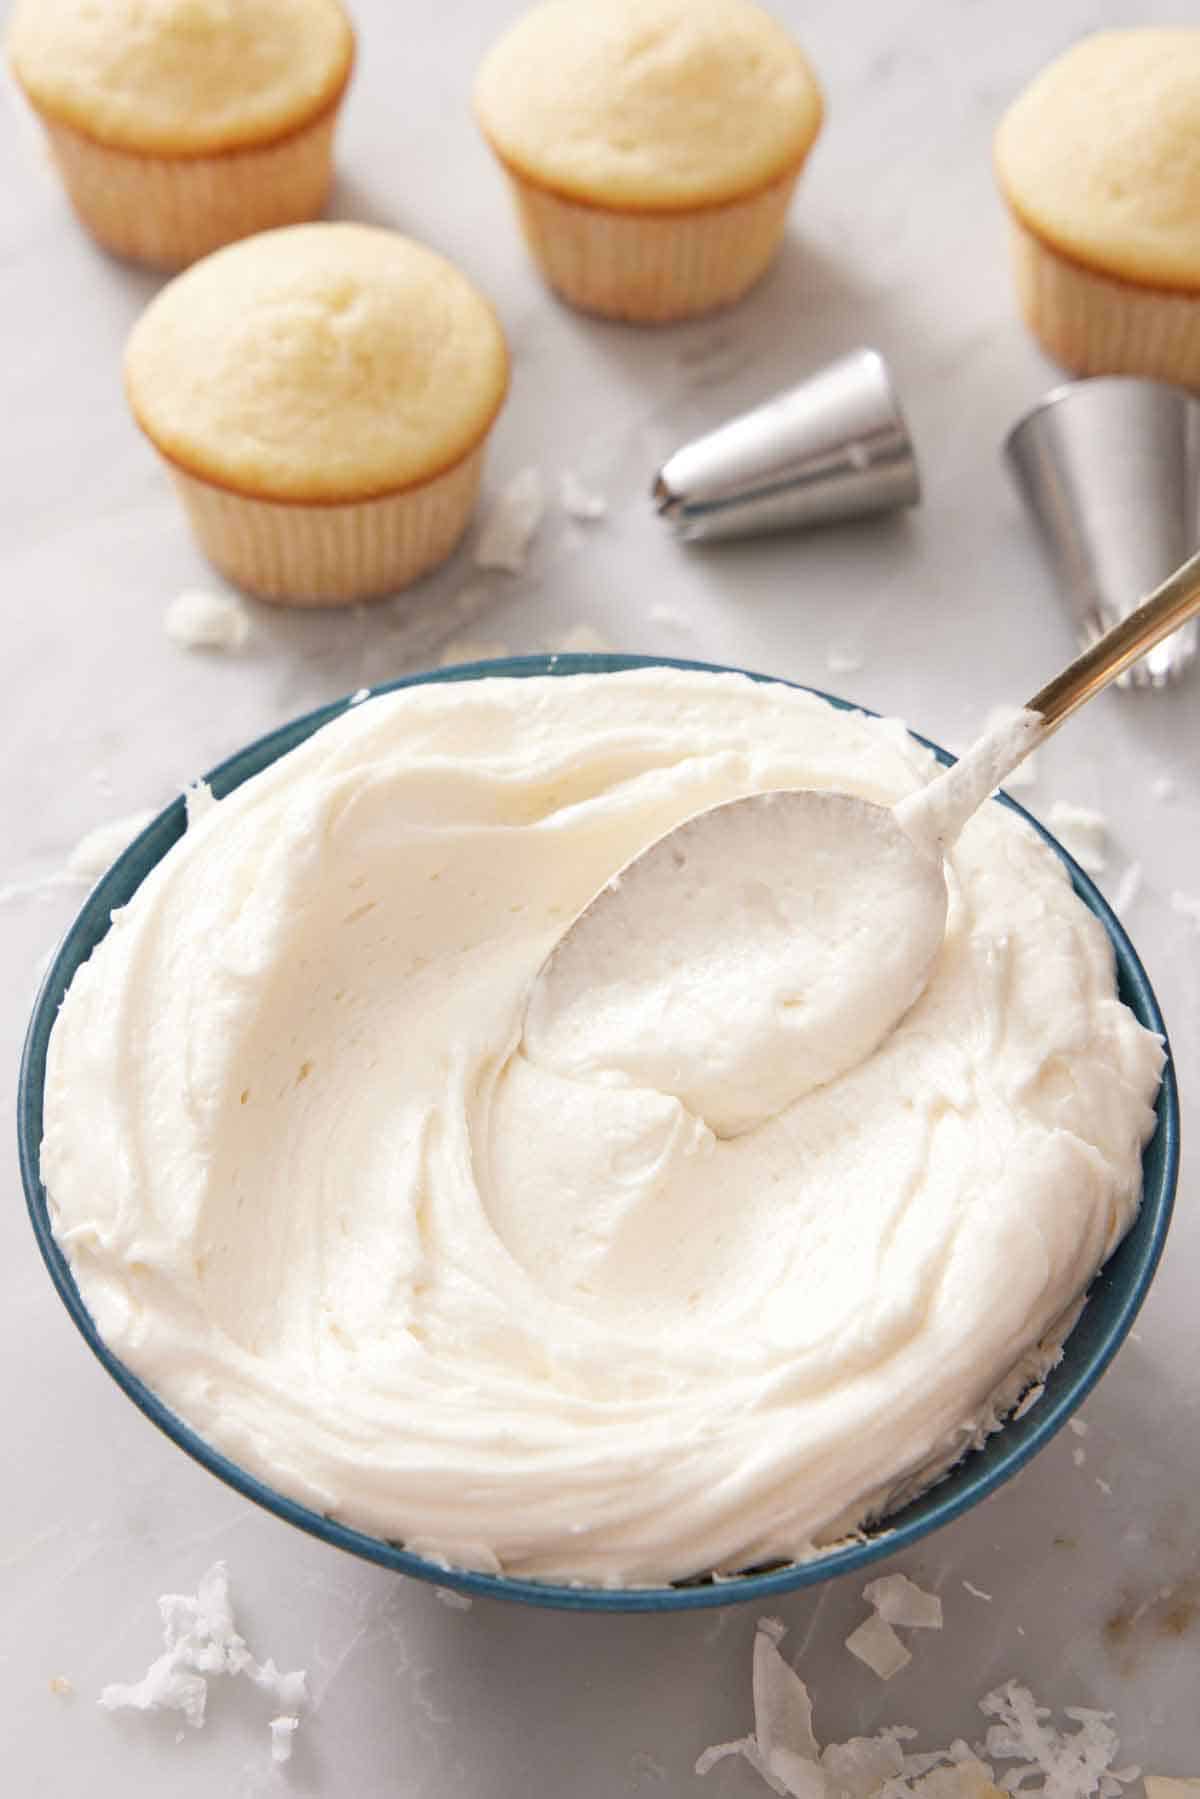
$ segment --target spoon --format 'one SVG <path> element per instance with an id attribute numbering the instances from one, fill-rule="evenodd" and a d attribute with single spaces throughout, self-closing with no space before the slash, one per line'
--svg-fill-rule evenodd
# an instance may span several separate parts
<path id="1" fill-rule="evenodd" d="M 1035 747 L 1142 655 L 1200 610 L 1200 553 L 1037 693 L 1018 717 L 986 735 L 918 792 L 889 807 L 835 791 L 776 790 L 733 800 L 694 815 L 633 858 L 583 909 L 542 964 L 527 1001 L 522 1046 L 531 1060 L 569 1077 L 652 1088 L 677 1098 L 721 1137 L 738 1135 L 861 1062 L 885 1039 L 924 990 L 942 946 L 949 904 L 943 859 L 971 815 Z"/>

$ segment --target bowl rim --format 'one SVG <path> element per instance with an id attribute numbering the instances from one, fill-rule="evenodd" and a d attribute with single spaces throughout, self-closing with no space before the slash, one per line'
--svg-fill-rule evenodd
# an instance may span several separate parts
<path id="1" fill-rule="evenodd" d="M 17 1103 L 18 1160 L 33 1231 L 49 1275 L 74 1324 L 104 1369 L 155 1426 L 198 1463 L 244 1497 L 322 1541 L 392 1570 L 474 1596 L 512 1600 L 550 1609 L 610 1612 L 680 1611 L 765 1600 L 852 1572 L 901 1551 L 954 1520 L 1009 1481 L 1057 1434 L 1099 1381 L 1134 1324 L 1161 1257 L 1177 1191 L 1180 1130 L 1178 1091 L 1170 1045 L 1156 996 L 1124 928 L 1091 879 L 1043 825 L 1003 791 L 997 799 L 1029 824 L 1064 863 L 1078 896 L 1106 929 L 1125 1003 L 1162 1039 L 1165 1055 L 1155 1130 L 1143 1151 L 1143 1168 L 1154 1145 L 1161 1143 L 1161 1173 L 1118 1249 L 1092 1280 L 1089 1297 L 1136 1235 L 1141 1236 L 1134 1273 L 1099 1341 L 1065 1375 L 1066 1359 L 1046 1377 L 1044 1396 L 1021 1420 L 1013 1419 L 880 1527 L 806 1560 L 760 1571 L 668 1585 L 614 1587 L 536 1580 L 449 1567 L 331 1518 L 273 1488 L 209 1443 L 170 1408 L 107 1346 L 93 1322 L 53 1231 L 39 1168 L 46 1047 L 57 1012 L 74 973 L 109 929 L 112 908 L 127 902 L 187 826 L 183 794 L 158 813 L 91 889 L 58 945 L 37 992 L 21 1056 Z M 660 667 L 740 676 L 813 694 L 840 710 L 880 716 L 864 706 L 799 682 L 722 664 L 652 655 L 580 653 L 502 658 L 416 672 L 335 700 L 273 728 L 218 763 L 203 779 L 219 799 L 363 700 L 415 686 L 487 679 L 608 673 Z M 916 732 L 909 733 L 947 766 L 954 757 Z"/>

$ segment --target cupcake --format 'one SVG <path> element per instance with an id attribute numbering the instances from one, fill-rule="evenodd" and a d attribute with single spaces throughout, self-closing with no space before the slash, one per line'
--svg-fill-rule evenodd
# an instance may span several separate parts
<path id="1" fill-rule="evenodd" d="M 1014 262 L 1019 301 L 1028 325 L 1050 356 L 1076 374 L 1135 373 L 1200 387 L 1200 29 L 1109 30 L 1086 38 L 1041 72 L 1007 112 L 996 138 L 996 166 L 999 184 L 1012 215 Z"/>
<path id="2" fill-rule="evenodd" d="M 490 305 L 455 267 L 430 250 L 390 230 L 327 222 L 265 233 L 218 251 L 168 283 L 145 311 L 131 335 L 125 358 L 126 391 L 136 420 L 169 467 L 205 556 L 235 585 L 264 599 L 307 605 L 346 603 L 395 591 L 444 560 L 465 529 L 478 488 L 485 441 L 506 393 L 508 363 L 503 335 Z"/>
<path id="3" fill-rule="evenodd" d="M 7 37 L 12 73 L 45 126 L 51 150 L 78 218 L 105 249 L 156 267 L 178 268 L 241 236 L 314 217 L 323 206 L 330 185 L 334 126 L 353 63 L 354 33 L 337 0 L 18 0 Z"/>
<path id="4" fill-rule="evenodd" d="M 734 302 L 763 274 L 779 244 L 794 184 L 821 125 L 822 101 L 816 79 L 801 50 L 780 25 L 748 0 L 546 0 L 517 22 L 488 54 L 478 74 L 474 98 L 478 122 L 510 181 L 526 240 L 547 281 L 567 300 L 588 311 L 629 320 L 666 322 Z"/>

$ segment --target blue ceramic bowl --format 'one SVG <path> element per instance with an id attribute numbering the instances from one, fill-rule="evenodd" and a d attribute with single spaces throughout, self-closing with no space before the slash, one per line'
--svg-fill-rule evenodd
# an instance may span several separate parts
<path id="1" fill-rule="evenodd" d="M 1169 1224 L 1178 1173 L 1179 1119 L 1177 1088 L 1169 1052 L 1157 1105 L 1158 1126 L 1144 1153 L 1144 1197 L 1134 1227 L 1094 1281 L 1087 1304 L 1038 1405 L 999 1431 L 932 1489 L 887 1520 L 874 1536 L 804 1562 L 724 1580 L 628 1590 L 575 1587 L 446 1570 L 392 1543 L 363 1534 L 299 1504 L 243 1470 L 197 1435 L 117 1358 L 98 1335 L 52 1232 L 38 1164 L 47 1042 L 58 1008 L 76 971 L 106 934 L 112 909 L 124 905 L 186 827 L 182 797 L 156 818 L 94 888 L 63 941 L 37 997 L 24 1049 L 18 1098 L 18 1129 L 21 1170 L 34 1230 L 52 1280 L 80 1332 L 99 1361 L 153 1423 L 196 1460 L 240 1493 L 324 1541 L 397 1571 L 476 1594 L 587 1612 L 681 1610 L 768 1598 L 863 1567 L 905 1548 L 965 1512 L 1018 1472 L 1060 1429 L 1091 1391 L 1130 1329 L 1153 1277 Z M 1089 878 L 1023 808 L 1003 800 L 1033 825 L 1064 861 L 1080 899 L 1103 923 L 1115 950 L 1120 994 L 1142 1024 L 1166 1037 L 1159 1007 L 1141 964 L 1118 920 Z M 709 664 L 617 655 L 563 655 L 471 664 L 399 680 L 380 692 L 420 683 L 613 671 L 647 665 L 713 670 Z M 341 700 L 275 730 L 221 764 L 206 778 L 216 797 L 224 796 L 340 714 L 349 702 Z"/>

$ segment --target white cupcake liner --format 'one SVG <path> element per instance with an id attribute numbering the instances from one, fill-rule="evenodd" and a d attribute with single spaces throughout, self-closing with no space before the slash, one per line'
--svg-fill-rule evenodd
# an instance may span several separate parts
<path id="1" fill-rule="evenodd" d="M 342 95 L 318 116 L 286 136 L 261 145 L 209 155 L 170 156 L 138 153 L 105 145 L 41 113 L 53 157 L 79 220 L 101 245 L 116 255 L 166 270 L 178 269 L 229 242 L 269 228 L 302 222 L 320 214 L 332 181 L 332 150 Z"/>
<path id="2" fill-rule="evenodd" d="M 1192 388 L 1200 388 L 1200 291 L 1191 293 L 1149 286 L 1098 273 L 1060 254 L 1014 217 L 1012 224 L 1012 259 L 1019 303 L 1028 327 L 1053 359 L 1077 375 L 1134 374 L 1159 378 Z"/>
<path id="3" fill-rule="evenodd" d="M 585 311 L 634 322 L 670 322 L 734 303 L 762 276 L 780 243 L 800 164 L 752 195 L 723 204 L 672 212 L 624 211 L 572 201 L 532 182 L 505 164 L 526 241 L 546 281 L 567 301 Z"/>
<path id="4" fill-rule="evenodd" d="M 465 530 L 477 495 L 485 447 L 483 439 L 464 458 L 428 482 L 387 495 L 346 503 L 279 502 L 236 493 L 167 463 L 201 548 L 212 565 L 236 586 L 260 599 L 298 606 L 341 606 L 397 592 L 447 559 Z"/>

